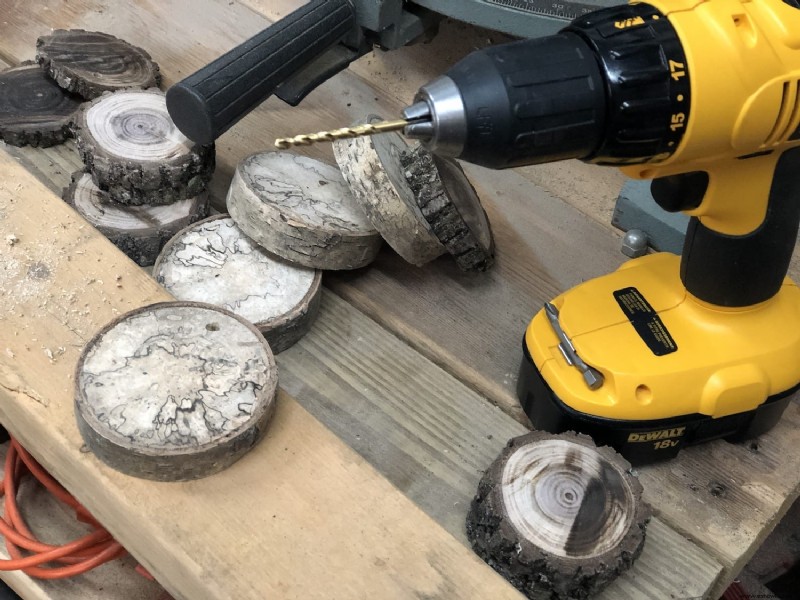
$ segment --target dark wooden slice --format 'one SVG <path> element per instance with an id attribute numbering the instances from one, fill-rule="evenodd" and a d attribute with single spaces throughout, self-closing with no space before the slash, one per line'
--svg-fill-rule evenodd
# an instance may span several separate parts
<path id="1" fill-rule="evenodd" d="M 134 206 L 114 202 L 108 194 L 97 187 L 89 173 L 79 172 L 72 175 L 72 183 L 63 193 L 64 200 L 128 256 L 141 266 L 149 266 L 153 264 L 167 241 L 185 227 L 207 216 L 209 207 L 208 194 L 204 192 L 198 196 L 166 205 L 152 206 L 148 205 Z"/>
<path id="2" fill-rule="evenodd" d="M 511 440 L 483 477 L 467 518 L 467 534 L 476 553 L 528 597 L 537 600 L 580 600 L 591 597 L 630 567 L 641 552 L 645 541 L 645 530 L 651 514 L 649 506 L 641 500 L 642 486 L 631 473 L 629 463 L 609 447 L 597 448 L 589 437 L 572 433 L 556 435 L 536 431 Z"/>
<path id="3" fill-rule="evenodd" d="M 12 146 L 24 146 L 47 147 L 62 143 L 72 135 L 71 129 L 82 102 L 80 98 L 66 92 L 53 82 L 36 64 L 28 63 L 21 66 L 0 72 L 0 140 Z"/>
<path id="4" fill-rule="evenodd" d="M 401 154 L 408 150 L 408 145 L 399 133 L 386 133 L 381 135 L 334 141 L 333 148 L 336 160 L 355 198 L 360 201 L 369 220 L 391 247 L 406 261 L 415 265 L 423 265 L 446 252 L 423 215 L 405 178 L 400 158 Z M 384 120 L 377 116 L 371 115 L 364 121 L 370 123 Z"/>
<path id="5" fill-rule="evenodd" d="M 71 30 L 55 30 L 49 35 L 38 38 L 36 60 L 59 86 L 88 100 L 96 98 L 104 92 L 130 88 L 146 89 L 160 86 L 160 69 L 146 51 L 108 34 L 75 29 Z"/>
<path id="6" fill-rule="evenodd" d="M 256 444 L 263 435 L 274 406 L 277 387 L 277 370 L 272 352 L 260 332 L 244 319 L 217 307 L 197 303 L 167 302 L 140 308 L 115 320 L 98 333 L 86 346 L 77 364 L 75 410 L 79 429 L 87 445 L 98 458 L 119 471 L 139 477 L 163 481 L 191 480 L 210 475 L 231 465 Z"/>
<path id="7" fill-rule="evenodd" d="M 228 215 L 218 215 L 188 227 L 176 235 L 164 248 L 153 269 L 153 277 L 177 299 L 205 302 L 227 309 L 255 324 L 268 341 L 274 353 L 278 354 L 295 343 L 309 331 L 317 315 L 321 296 L 321 271 L 291 264 L 271 255 L 246 236 Z"/>
<path id="8" fill-rule="evenodd" d="M 103 96 L 84 106 L 78 115 L 76 134 L 80 154 L 98 186 L 109 193 L 118 202 L 135 205 L 146 204 L 166 204 L 197 196 L 204 191 L 213 173 L 215 162 L 214 145 L 198 146 L 180 133 L 168 114 L 164 94 L 158 90 L 125 90 Z"/>
<path id="9" fill-rule="evenodd" d="M 490 268 L 494 261 L 494 243 L 489 221 L 476 192 L 461 168 L 454 160 L 434 156 L 421 145 L 412 150 L 402 154 L 401 159 L 406 179 L 415 195 L 418 206 L 438 238 L 454 258 L 458 266 L 465 271 L 484 271 Z"/>
<path id="10" fill-rule="evenodd" d="M 382 243 L 382 238 L 369 221 L 359 203 L 353 196 L 338 169 L 316 160 L 286 152 L 269 152 L 250 155 L 238 165 L 227 198 L 228 211 L 240 229 L 269 252 L 296 264 L 316 269 L 331 270 L 355 269 L 369 264 L 376 256 Z"/>

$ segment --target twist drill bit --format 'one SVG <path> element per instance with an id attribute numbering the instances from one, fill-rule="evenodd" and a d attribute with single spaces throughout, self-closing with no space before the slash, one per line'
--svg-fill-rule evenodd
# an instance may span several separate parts
<path id="1" fill-rule="evenodd" d="M 275 140 L 274 145 L 280 149 L 286 149 L 295 146 L 307 146 L 319 142 L 331 142 L 340 139 L 344 139 L 375 135 L 376 134 L 402 130 L 411 123 L 406 120 L 397 120 L 395 121 L 387 121 L 361 125 L 333 130 L 309 134 L 303 134 L 288 138 L 280 138 Z"/>

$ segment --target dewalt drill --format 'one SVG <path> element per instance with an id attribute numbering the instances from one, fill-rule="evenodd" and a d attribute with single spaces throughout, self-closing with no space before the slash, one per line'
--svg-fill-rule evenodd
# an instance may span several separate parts
<path id="1" fill-rule="evenodd" d="M 595 11 L 579 18 L 555 36 L 511 43 L 474 52 L 420 91 L 416 103 L 405 111 L 407 135 L 421 140 L 431 151 L 496 169 L 576 158 L 592 163 L 618 166 L 631 178 L 652 179 L 653 198 L 667 211 L 683 211 L 692 216 L 681 258 L 664 252 L 629 261 L 614 273 L 587 282 L 555 298 L 534 317 L 525 334 L 518 390 L 521 403 L 535 427 L 556 432 L 573 429 L 591 434 L 598 443 L 612 445 L 635 465 L 674 456 L 683 446 L 721 437 L 733 440 L 759 435 L 774 425 L 800 388 L 800 291 L 786 276 L 800 224 L 800 9 L 794 0 L 655 0 Z"/>

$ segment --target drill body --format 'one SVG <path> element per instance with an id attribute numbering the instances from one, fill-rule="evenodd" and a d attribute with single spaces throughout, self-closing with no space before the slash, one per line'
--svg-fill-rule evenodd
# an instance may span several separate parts
<path id="1" fill-rule="evenodd" d="M 800 9 L 790 0 L 656 0 L 597 11 L 579 18 L 556 36 L 517 42 L 473 53 L 423 89 L 405 115 L 413 124 L 405 131 L 436 152 L 497 169 L 572 158 L 619 167 L 630 177 L 652 179 L 653 196 L 663 209 L 692 215 L 682 256 L 657 254 L 630 261 L 616 272 L 585 283 L 552 300 L 534 318 L 526 332 L 518 388 L 521 403 L 537 428 L 555 431 L 578 429 L 618 449 L 634 465 L 674 456 L 683 446 L 715 438 L 738 439 L 756 436 L 772 427 L 800 388 L 800 291 L 786 276 L 800 225 Z"/>

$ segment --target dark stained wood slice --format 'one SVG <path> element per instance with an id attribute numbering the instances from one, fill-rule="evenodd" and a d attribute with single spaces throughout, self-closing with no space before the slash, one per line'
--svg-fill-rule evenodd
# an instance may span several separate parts
<path id="1" fill-rule="evenodd" d="M 125 90 L 105 95 L 84 106 L 77 117 L 76 136 L 80 155 L 98 186 L 109 193 L 118 202 L 135 205 L 146 204 L 166 204 L 197 196 L 205 190 L 215 168 L 214 144 L 206 146 L 197 145 L 181 134 L 169 116 L 163 91 L 151 90 Z"/>
<path id="2" fill-rule="evenodd" d="M 419 208 L 438 238 L 454 258 L 459 268 L 465 271 L 485 271 L 494 264 L 494 243 L 489 221 L 476 192 L 461 168 L 454 160 L 434 156 L 421 145 L 400 155 L 406 179 L 415 195 Z"/>
<path id="3" fill-rule="evenodd" d="M 414 194 L 406 181 L 400 155 L 409 149 L 408 145 L 400 134 L 393 132 L 380 135 L 338 140 L 333 143 L 333 149 L 336 160 L 355 198 L 359 200 L 369 220 L 390 246 L 406 261 L 415 265 L 423 265 L 438 257 L 446 251 L 432 230 L 417 204 Z M 383 120 L 380 116 L 370 115 L 363 122 L 370 123 Z"/>
<path id="4" fill-rule="evenodd" d="M 475 552 L 529 598 L 544 599 L 583 600 L 598 592 L 631 566 L 643 549 L 647 524 L 651 515 L 650 507 L 641 500 L 642 486 L 631 473 L 629 463 L 608 447 L 597 448 L 589 437 L 572 433 L 556 435 L 535 431 L 511 440 L 483 477 L 467 518 L 467 534 Z"/>
<path id="5" fill-rule="evenodd" d="M 68 30 L 60 29 L 38 39 L 36 60 L 47 73 L 63 88 L 88 100 L 96 98 L 104 92 L 130 88 L 146 89 L 160 86 L 160 69 L 146 51 L 109 34 L 78 29 Z"/>
<path id="6" fill-rule="evenodd" d="M 85 172 L 74 173 L 71 185 L 63 191 L 63 199 L 129 257 L 141 266 L 152 266 L 165 244 L 183 228 L 207 216 L 209 207 L 208 194 L 204 192 L 198 196 L 166 205 L 152 206 L 148 205 L 134 206 L 114 202 L 107 192 L 102 191 L 94 182 L 91 175 Z"/>
<path id="7" fill-rule="evenodd" d="M 325 270 L 347 270 L 365 266 L 374 260 L 382 244 L 382 237 L 369 221 L 358 201 L 354 198 L 339 169 L 317 160 L 287 152 L 264 152 L 249 156 L 238 164 L 226 201 L 228 211 L 240 229 L 269 252 L 298 265 Z"/>
<path id="8" fill-rule="evenodd" d="M 72 136 L 71 128 L 82 103 L 81 99 L 66 92 L 53 82 L 36 64 L 28 63 L 0 72 L 0 139 L 9 145 L 22 146 L 49 147 L 63 142 Z"/>
<path id="9" fill-rule="evenodd" d="M 321 295 L 321 271 L 291 264 L 271 255 L 246 236 L 228 215 L 217 215 L 190 226 L 177 234 L 164 248 L 153 269 L 153 277 L 177 299 L 204 302 L 225 308 L 255 324 L 265 337 L 276 355 L 290 347 L 308 332 L 317 316 Z"/>
<path id="10" fill-rule="evenodd" d="M 223 309 L 199 303 L 165 302 L 140 308 L 124 315 L 107 325 L 86 346 L 78 362 L 75 380 L 75 412 L 79 429 L 87 445 L 98 458 L 119 471 L 139 477 L 163 481 L 191 480 L 210 475 L 227 467 L 240 458 L 261 439 L 274 408 L 277 388 L 277 370 L 272 352 L 260 332 L 249 322 Z"/>

